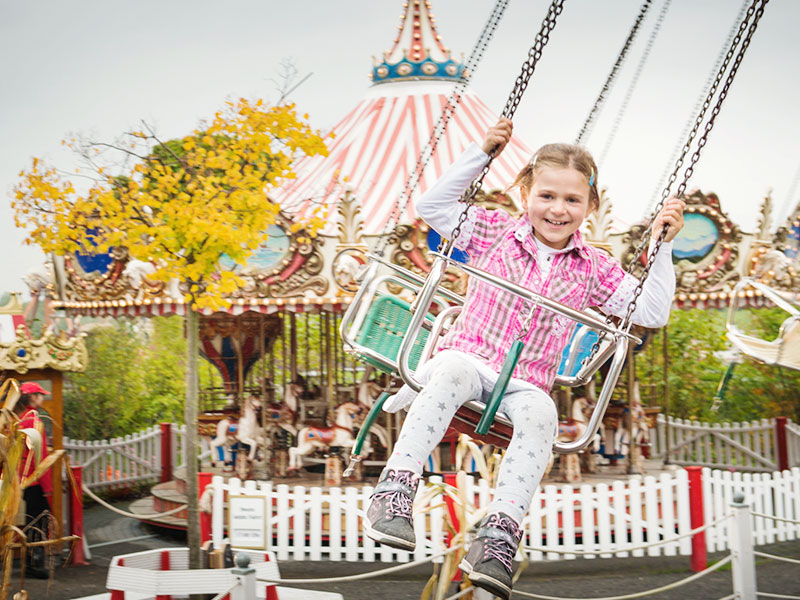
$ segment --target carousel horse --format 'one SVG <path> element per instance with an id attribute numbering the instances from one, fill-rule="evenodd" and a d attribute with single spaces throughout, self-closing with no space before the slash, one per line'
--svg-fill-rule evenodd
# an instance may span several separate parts
<path id="1" fill-rule="evenodd" d="M 585 432 L 588 420 L 586 416 L 587 411 L 591 414 L 591 406 L 589 400 L 583 397 L 573 399 L 571 410 L 571 417 L 564 421 L 559 421 L 557 438 L 557 442 L 569 442 L 580 438 Z M 577 453 L 569 453 L 561 456 L 560 468 L 561 476 L 564 481 L 572 483 L 581 481 L 580 459 Z M 553 454 L 544 475 L 549 473 L 555 460 L 555 454 Z"/>
<path id="2" fill-rule="evenodd" d="M 318 427 L 308 426 L 301 429 L 297 436 L 296 446 L 289 449 L 289 470 L 296 472 L 303 466 L 302 458 L 317 449 L 327 449 L 331 447 L 351 448 L 355 442 L 355 430 L 363 420 L 366 414 L 365 406 L 352 402 L 345 402 L 334 409 L 335 423 L 330 427 Z M 375 433 L 382 444 L 389 443 L 384 429 L 373 425 L 371 432 Z"/>
<path id="3" fill-rule="evenodd" d="M 271 404 L 267 409 L 265 415 L 265 419 L 268 424 L 283 430 L 296 437 L 298 430 L 298 400 L 301 396 L 303 389 L 302 385 L 295 382 L 287 384 L 284 391 L 283 402 Z"/>
<path id="4" fill-rule="evenodd" d="M 258 445 L 263 436 L 258 423 L 257 410 L 260 405 L 255 397 L 247 396 L 244 402 L 238 420 L 223 418 L 217 424 L 215 437 L 210 440 L 211 458 L 211 463 L 214 467 L 214 457 L 215 451 L 220 461 L 227 465 L 232 463 L 226 459 L 224 448 L 231 437 L 236 441 L 249 446 L 248 460 L 251 465 L 254 460 Z"/>
<path id="5" fill-rule="evenodd" d="M 640 474 L 644 475 L 642 447 L 650 445 L 650 438 L 649 427 L 645 411 L 641 403 L 639 392 L 639 381 L 634 383 L 633 395 L 628 413 L 624 419 L 620 419 L 620 423 L 614 435 L 614 443 L 615 447 L 623 457 L 629 457 L 631 462 L 631 468 Z"/>

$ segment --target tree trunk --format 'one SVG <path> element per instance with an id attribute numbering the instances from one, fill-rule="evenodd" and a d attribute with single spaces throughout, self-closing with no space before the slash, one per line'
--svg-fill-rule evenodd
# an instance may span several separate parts
<path id="1" fill-rule="evenodd" d="M 187 307 L 187 312 L 185 317 L 187 340 L 186 382 L 186 396 L 184 417 L 186 432 L 186 455 L 184 459 L 186 473 L 187 495 L 187 542 L 189 549 L 189 566 L 193 569 L 201 569 L 200 545 L 201 547 L 199 511 L 197 444 L 198 426 L 198 336 L 199 315 L 194 309 Z"/>

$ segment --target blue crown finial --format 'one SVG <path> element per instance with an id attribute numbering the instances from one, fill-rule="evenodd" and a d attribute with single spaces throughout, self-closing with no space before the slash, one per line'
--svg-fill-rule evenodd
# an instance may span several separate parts
<path id="1" fill-rule="evenodd" d="M 424 79 L 457 80 L 465 75 L 463 63 L 454 61 L 449 50 L 442 44 L 440 35 L 436 32 L 434 16 L 431 12 L 429 0 L 409 0 L 403 4 L 404 10 L 398 34 L 390 51 L 384 54 L 381 62 L 376 61 L 372 73 L 374 83 L 382 83 L 390 81 Z"/>

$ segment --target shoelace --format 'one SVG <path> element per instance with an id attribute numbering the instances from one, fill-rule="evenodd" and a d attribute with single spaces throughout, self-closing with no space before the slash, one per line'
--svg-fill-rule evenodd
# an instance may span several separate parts
<path id="1" fill-rule="evenodd" d="M 512 563 L 516 548 L 511 546 L 504 540 L 492 538 L 485 538 L 486 547 L 485 554 L 486 558 L 493 558 L 500 561 L 507 571 L 510 573 L 512 569 Z M 517 541 L 520 537 L 520 529 L 516 522 L 509 518 L 499 517 L 495 515 L 491 515 L 487 526 L 500 529 L 509 534 Z"/>
<path id="2" fill-rule="evenodd" d="M 403 493 L 398 491 L 376 492 L 374 498 L 388 501 L 387 508 L 387 513 L 393 515 L 402 517 L 408 519 L 412 518 L 413 500 Z M 411 473 L 401 471 L 396 473 L 392 479 L 396 482 L 414 488 L 416 484 L 415 479 Z"/>

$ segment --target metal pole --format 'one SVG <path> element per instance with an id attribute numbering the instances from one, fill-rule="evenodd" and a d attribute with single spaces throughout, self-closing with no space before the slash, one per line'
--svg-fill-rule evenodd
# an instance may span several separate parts
<path id="1" fill-rule="evenodd" d="M 629 443 L 626 470 L 627 474 L 634 474 L 634 450 L 635 442 L 633 434 L 634 425 L 633 420 L 633 407 L 635 376 L 635 367 L 634 348 L 633 344 L 629 344 L 627 351 L 627 408 L 628 412 L 626 422 L 622 424 L 627 427 Z"/>
<path id="2" fill-rule="evenodd" d="M 733 591 L 737 598 L 743 600 L 756 600 L 757 594 L 757 588 L 750 509 L 748 505 L 744 503 L 745 498 L 741 492 L 736 492 L 731 505 L 733 512 L 732 521 L 729 531 L 729 541 L 732 555 L 731 572 Z"/>

